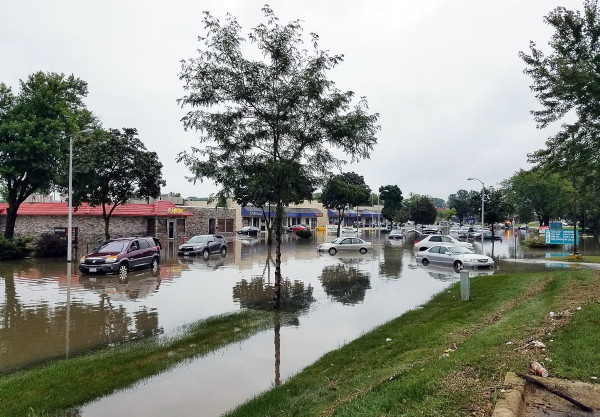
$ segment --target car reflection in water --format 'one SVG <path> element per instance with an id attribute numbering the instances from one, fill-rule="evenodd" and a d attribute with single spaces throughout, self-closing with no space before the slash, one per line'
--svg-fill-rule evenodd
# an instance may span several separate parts
<path id="1" fill-rule="evenodd" d="M 113 300 L 131 300 L 146 297 L 159 290 L 161 280 L 159 268 L 148 271 L 130 272 L 125 276 L 103 275 L 96 276 L 84 275 L 79 276 L 79 282 L 85 289 L 94 291 Z"/>
<path id="2" fill-rule="evenodd" d="M 431 277 L 437 280 L 444 281 L 458 281 L 460 277 L 461 270 L 457 270 L 453 267 L 447 266 L 442 266 L 430 264 L 426 266 L 418 263 L 412 266 L 412 268 L 425 270 Z M 468 271 L 470 277 L 486 275 L 493 275 L 496 271 L 492 269 L 476 269 Z"/>

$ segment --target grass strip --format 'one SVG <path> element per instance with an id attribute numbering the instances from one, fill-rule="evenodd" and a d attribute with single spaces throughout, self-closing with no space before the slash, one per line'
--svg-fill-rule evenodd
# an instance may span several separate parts
<path id="1" fill-rule="evenodd" d="M 506 371 L 527 371 L 532 360 L 543 362 L 552 375 L 589 381 L 592 375 L 600 375 L 600 363 L 594 359 L 600 338 L 596 330 L 600 321 L 600 274 L 595 271 L 554 271 L 550 272 L 485 276 L 471 278 L 471 301 L 461 302 L 459 283 L 439 294 L 421 308 L 409 312 L 375 329 L 338 350 L 329 353 L 285 383 L 249 401 L 227 415 L 235 416 L 490 416 Z"/>
<path id="2" fill-rule="evenodd" d="M 57 360 L 51 363 L 0 377 L 0 415 L 4 417 L 49 416 L 86 403 L 92 400 L 132 385 L 143 379 L 157 374 L 185 361 L 201 356 L 233 342 L 244 339 L 273 324 L 273 316 L 270 312 L 244 311 L 237 313 L 217 316 L 185 327 L 181 335 L 174 338 L 153 339 L 120 345 L 70 359 Z"/>

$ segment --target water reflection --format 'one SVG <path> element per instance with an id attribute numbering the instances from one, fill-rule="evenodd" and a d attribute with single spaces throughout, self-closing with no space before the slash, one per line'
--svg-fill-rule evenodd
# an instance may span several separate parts
<path id="1" fill-rule="evenodd" d="M 365 297 L 366 292 L 370 287 L 370 274 L 359 269 L 358 267 L 364 260 L 364 258 L 345 258 L 337 257 L 339 262 L 333 265 L 328 265 L 324 267 L 319 278 L 326 293 L 332 299 L 343 304 L 355 304 L 363 301 Z"/>
<path id="2" fill-rule="evenodd" d="M 82 408 L 82 416 L 161 415 L 166 401 L 173 415 L 193 414 L 200 405 L 207 415 L 217 415 L 261 391 L 278 384 L 327 352 L 357 337 L 366 331 L 424 302 L 459 277 L 452 269 L 423 268 L 415 263 L 412 244 L 403 241 L 391 242 L 385 237 L 366 233 L 364 237 L 374 242 L 374 251 L 364 256 L 318 256 L 316 244 L 333 237 L 321 234 L 308 241 L 286 236 L 282 245 L 283 303 L 284 314 L 273 312 L 273 328 L 209 356 L 188 362 L 133 389 L 112 395 Z M 244 308 L 272 309 L 274 264 L 264 240 L 231 240 L 227 257 L 213 256 L 207 261 L 197 258 L 177 258 L 175 245 L 166 245 L 158 275 L 148 270 L 131 273 L 123 282 L 115 276 L 82 276 L 78 271 L 66 269 L 64 261 L 34 260 L 0 263 L 0 291 L 5 296 L 0 302 L 0 371 L 6 372 L 56 357 L 71 357 L 80 352 L 148 336 L 174 335 L 185 324 Z M 507 261 L 514 256 L 544 258 L 546 251 L 529 250 L 520 245 L 526 233 L 519 233 L 517 238 L 509 234 L 500 241 L 475 242 L 476 250 L 493 256 L 497 265 L 496 270 L 483 273 L 545 268 L 543 265 L 525 265 Z M 581 246 L 581 252 L 598 251 L 597 239 L 588 239 Z"/>

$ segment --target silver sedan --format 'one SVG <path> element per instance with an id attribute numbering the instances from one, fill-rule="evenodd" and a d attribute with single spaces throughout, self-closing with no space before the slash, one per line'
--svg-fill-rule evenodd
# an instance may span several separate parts
<path id="1" fill-rule="evenodd" d="M 460 271 L 464 268 L 494 268 L 494 261 L 488 256 L 477 254 L 465 247 L 453 246 L 435 246 L 426 250 L 417 252 L 416 260 L 426 266 L 431 263 L 440 265 L 453 266 L 456 271 Z"/>
<path id="2" fill-rule="evenodd" d="M 322 252 L 329 252 L 330 255 L 335 255 L 339 251 L 357 251 L 363 254 L 372 249 L 373 244 L 362 239 L 357 237 L 343 237 L 343 236 L 335 239 L 329 243 L 324 243 L 317 246 L 317 251 Z"/>

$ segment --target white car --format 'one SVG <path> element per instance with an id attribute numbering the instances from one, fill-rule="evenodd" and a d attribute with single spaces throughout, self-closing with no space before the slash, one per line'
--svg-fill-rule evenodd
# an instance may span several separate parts
<path id="1" fill-rule="evenodd" d="M 473 245 L 472 243 L 460 241 L 453 237 L 448 235 L 427 235 L 423 237 L 423 239 L 419 240 L 414 243 L 414 248 L 418 251 L 422 251 L 430 248 L 434 246 L 444 245 L 448 246 L 452 246 L 465 247 L 469 249 L 473 249 Z"/>
<path id="2" fill-rule="evenodd" d="M 389 233 L 388 238 L 389 239 L 402 239 L 404 236 L 404 234 L 402 230 L 400 229 L 394 229 Z"/>
<path id="3" fill-rule="evenodd" d="M 335 255 L 339 251 L 354 251 L 359 252 L 362 254 L 367 253 L 368 250 L 372 250 L 373 244 L 362 239 L 357 237 L 348 237 L 340 236 L 329 243 L 325 243 L 318 245 L 317 250 L 319 252 L 329 252 L 330 255 Z"/>
<path id="4" fill-rule="evenodd" d="M 449 233 L 452 234 L 458 234 L 459 230 L 460 230 L 460 226 L 456 225 L 454 225 L 449 229 Z"/>
<path id="5" fill-rule="evenodd" d="M 444 265 L 453 267 L 455 271 L 459 271 L 465 268 L 494 268 L 494 261 L 488 256 L 477 254 L 468 249 L 469 248 L 447 245 L 449 246 L 435 246 L 423 251 L 419 251 L 416 256 L 416 260 L 425 266 L 432 264 Z"/>

